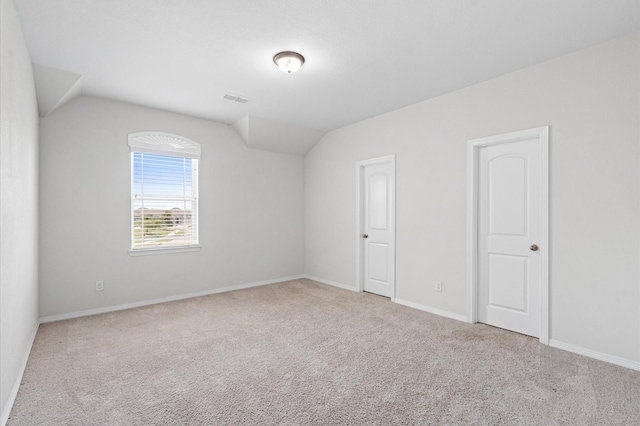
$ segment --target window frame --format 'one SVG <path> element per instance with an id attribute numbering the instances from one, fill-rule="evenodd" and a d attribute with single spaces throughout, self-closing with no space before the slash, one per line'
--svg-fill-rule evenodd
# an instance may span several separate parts
<path id="1" fill-rule="evenodd" d="M 127 135 L 130 155 L 130 246 L 128 251 L 130 256 L 165 254 L 199 251 L 201 247 L 199 236 L 199 165 L 201 154 L 201 148 L 200 144 L 182 136 L 163 132 L 140 132 Z M 196 234 L 194 244 L 160 247 L 146 247 L 134 248 L 135 195 L 134 190 L 134 156 L 136 152 L 144 154 L 151 154 L 193 159 L 192 164 L 192 207 L 192 219 Z"/>

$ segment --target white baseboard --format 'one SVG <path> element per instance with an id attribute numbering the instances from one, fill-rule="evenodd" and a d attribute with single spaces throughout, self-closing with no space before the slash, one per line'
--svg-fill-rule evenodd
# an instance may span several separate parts
<path id="1" fill-rule="evenodd" d="M 396 298 L 394 303 L 396 303 L 413 308 L 430 313 L 452 319 L 464 322 L 468 322 L 467 317 L 463 315 L 456 314 L 451 312 L 435 308 L 404 300 Z"/>
<path id="2" fill-rule="evenodd" d="M 306 276 L 300 275 L 293 276 L 242 284 L 235 285 L 224 287 L 178 295 L 135 302 L 93 309 L 43 317 L 40 318 L 40 323 L 46 323 L 76 318 L 93 315 L 129 309 L 145 306 L 175 301 L 214 294 L 255 287 L 303 278 Z"/>
<path id="3" fill-rule="evenodd" d="M 591 358 L 635 370 L 640 371 L 640 362 L 603 353 L 580 347 L 569 344 L 552 339 L 550 339 L 549 346 L 571 352 Z"/>
<path id="4" fill-rule="evenodd" d="M 24 353 L 22 362 L 19 371 L 12 388 L 5 406 L 2 412 L 2 416 L 0 418 L 0 425 L 5 426 L 18 393 L 26 367 L 31 350 L 39 327 L 39 323 L 36 323 L 31 334 L 29 343 Z"/>
<path id="5" fill-rule="evenodd" d="M 456 314 L 446 311 L 426 306 L 396 298 L 391 300 L 392 302 L 434 314 L 445 317 L 465 322 L 467 322 L 466 316 Z M 357 290 L 354 286 L 350 286 L 337 282 L 306 274 L 304 278 L 343 289 L 357 292 Z"/>
<path id="6" fill-rule="evenodd" d="M 304 278 L 315 281 L 325 284 L 343 289 L 352 291 L 357 292 L 357 289 L 353 286 L 349 286 L 338 282 L 325 279 L 310 275 L 303 275 Z"/>

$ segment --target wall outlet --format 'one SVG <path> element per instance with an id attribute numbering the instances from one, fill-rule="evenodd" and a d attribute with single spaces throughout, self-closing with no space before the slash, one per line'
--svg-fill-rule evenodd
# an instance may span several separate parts
<path id="1" fill-rule="evenodd" d="M 440 281 L 436 281 L 435 284 L 435 291 L 440 292 L 442 292 L 442 282 Z"/>
<path id="2" fill-rule="evenodd" d="M 104 289 L 104 281 L 100 280 L 95 282 L 95 291 L 103 291 Z"/>

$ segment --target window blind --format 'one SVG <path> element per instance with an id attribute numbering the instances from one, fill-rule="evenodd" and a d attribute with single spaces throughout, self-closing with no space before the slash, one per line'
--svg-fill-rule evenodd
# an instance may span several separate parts
<path id="1" fill-rule="evenodd" d="M 198 245 L 198 159 L 181 156 L 162 155 L 145 152 L 131 151 L 132 171 L 132 249 L 162 248 Z"/>

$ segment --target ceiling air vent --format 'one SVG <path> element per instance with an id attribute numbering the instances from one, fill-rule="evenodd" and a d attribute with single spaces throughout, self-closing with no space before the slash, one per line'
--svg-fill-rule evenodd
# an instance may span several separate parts
<path id="1" fill-rule="evenodd" d="M 223 98 L 224 99 L 241 103 L 243 104 L 248 102 L 249 100 L 239 95 L 237 95 L 228 93 L 224 95 Z"/>

